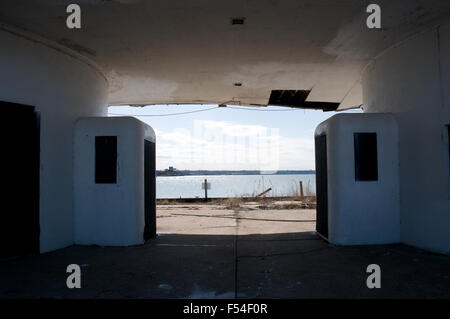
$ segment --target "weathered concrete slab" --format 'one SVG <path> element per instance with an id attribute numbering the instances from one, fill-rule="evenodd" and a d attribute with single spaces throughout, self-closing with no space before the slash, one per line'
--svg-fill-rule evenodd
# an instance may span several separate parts
<path id="1" fill-rule="evenodd" d="M 234 237 L 223 238 L 219 236 L 205 240 L 202 236 L 165 235 L 145 245 L 122 248 L 83 247 L 75 246 L 35 257 L 28 257 L 0 263 L 0 272 L 2 276 L 0 294 L 2 298 L 164 298 L 187 298 L 204 294 L 214 298 L 218 295 L 234 296 L 234 282 L 228 279 L 234 277 Z M 70 290 L 66 286 L 66 266 L 72 263 L 80 264 L 82 274 L 82 288 Z"/>
<path id="2" fill-rule="evenodd" d="M 365 246 L 357 247 L 332 247 L 323 242 L 319 243 L 315 241 L 301 241 L 297 248 L 297 252 L 293 249 L 291 253 L 282 251 L 264 256 L 239 256 L 238 273 L 238 291 L 247 297 L 254 298 L 274 297 L 279 298 L 450 298 L 450 261 L 448 257 L 440 257 L 422 252 L 415 249 L 399 245 L 369 247 Z M 374 263 L 380 265 L 382 273 L 381 289 L 368 289 L 366 285 L 366 266 Z M 247 245 L 246 252 L 250 249 Z"/>
<path id="3" fill-rule="evenodd" d="M 412 248 L 400 245 L 347 247 L 336 247 L 320 239 L 314 232 L 314 210 L 279 210 L 239 211 L 205 205 L 175 205 L 158 211 L 158 237 L 144 245 L 129 247 L 88 247 L 74 246 L 50 253 L 0 262 L 0 298 L 232 298 L 236 296 L 240 298 L 450 298 L 450 257 L 431 254 Z M 82 273 L 82 288 L 71 290 L 66 287 L 66 266 L 73 263 L 80 264 Z M 382 289 L 368 289 L 366 285 L 366 266 L 374 263 L 380 265 L 382 271 Z"/>

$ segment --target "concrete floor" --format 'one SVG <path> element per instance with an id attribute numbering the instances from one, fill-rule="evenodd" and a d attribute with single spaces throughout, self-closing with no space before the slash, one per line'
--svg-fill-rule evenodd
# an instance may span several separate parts
<path id="1" fill-rule="evenodd" d="M 332 246 L 315 235 L 315 210 L 258 210 L 250 202 L 244 210 L 234 211 L 219 205 L 167 205 L 158 207 L 158 237 L 144 245 L 131 247 L 88 247 L 74 246 L 37 256 L 31 256 L 0 262 L 0 298 L 236 298 L 450 298 L 450 257 L 430 254 L 423 251 L 401 245 L 345 247 Z M 82 288 L 70 290 L 66 286 L 66 266 L 73 263 L 80 264 Z M 381 265 L 381 289 L 368 289 L 366 285 L 366 266 L 373 263 Z"/>

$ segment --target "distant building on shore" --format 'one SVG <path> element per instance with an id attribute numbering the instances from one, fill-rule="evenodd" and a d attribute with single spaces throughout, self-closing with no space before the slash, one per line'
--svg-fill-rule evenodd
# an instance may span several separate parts
<path id="1" fill-rule="evenodd" d="M 162 171 L 157 171 L 157 176 L 175 176 L 186 175 L 183 172 L 178 170 L 174 167 L 173 166 L 169 166 L 169 168 Z"/>

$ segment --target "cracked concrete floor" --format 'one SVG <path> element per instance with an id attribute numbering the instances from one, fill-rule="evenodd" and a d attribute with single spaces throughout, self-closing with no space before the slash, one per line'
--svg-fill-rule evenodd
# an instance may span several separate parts
<path id="1" fill-rule="evenodd" d="M 0 261 L 0 298 L 243 298 L 450 298 L 450 257 L 436 255 L 401 245 L 338 247 L 330 245 L 315 234 L 315 211 L 306 209 L 294 210 L 264 210 L 250 209 L 235 211 L 219 205 L 160 205 L 158 209 L 158 237 L 144 245 L 129 247 L 74 246 L 44 254 Z M 73 263 L 81 265 L 82 289 L 71 289 L 66 288 L 66 266 Z M 366 267 L 370 264 L 381 265 L 381 289 L 368 289 L 366 285 Z"/>

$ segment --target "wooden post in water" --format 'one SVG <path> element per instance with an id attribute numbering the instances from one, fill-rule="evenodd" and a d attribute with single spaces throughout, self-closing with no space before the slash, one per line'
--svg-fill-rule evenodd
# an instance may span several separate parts
<path id="1" fill-rule="evenodd" d="M 257 195 L 255 196 L 258 197 L 263 196 L 264 195 L 270 191 L 272 190 L 272 188 L 268 188 L 268 189 Z"/>
<path id="2" fill-rule="evenodd" d="M 300 188 L 300 197 L 303 198 L 304 197 L 303 186 L 302 181 L 299 182 Z"/>
<path id="3" fill-rule="evenodd" d="M 205 201 L 207 201 L 208 197 L 207 192 L 208 186 L 207 179 L 205 179 L 204 182 L 205 198 Z"/>

